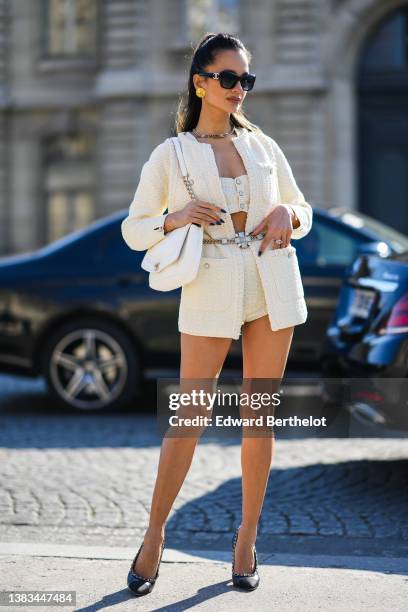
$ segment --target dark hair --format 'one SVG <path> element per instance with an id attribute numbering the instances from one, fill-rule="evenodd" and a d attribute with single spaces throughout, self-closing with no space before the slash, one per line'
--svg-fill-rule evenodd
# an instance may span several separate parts
<path id="1" fill-rule="evenodd" d="M 186 102 L 182 96 L 179 102 L 175 123 L 175 133 L 190 131 L 195 128 L 198 122 L 202 105 L 201 99 L 196 95 L 193 77 L 199 70 L 206 70 L 207 66 L 215 61 L 215 57 L 218 52 L 224 50 L 242 50 L 246 53 L 248 61 L 252 59 L 252 54 L 238 38 L 230 34 L 221 32 L 222 33 L 207 33 L 196 46 L 193 53 L 189 75 L 188 86 L 188 97 Z M 240 110 L 229 115 L 233 126 L 246 128 L 250 131 L 263 132 L 258 126 L 250 122 L 243 111 Z"/>

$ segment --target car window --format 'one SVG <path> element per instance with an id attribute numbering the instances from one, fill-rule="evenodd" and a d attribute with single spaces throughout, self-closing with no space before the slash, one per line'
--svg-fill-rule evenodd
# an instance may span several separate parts
<path id="1" fill-rule="evenodd" d="M 351 236 L 340 228 L 315 218 L 310 232 L 303 238 L 292 243 L 296 247 L 300 263 L 304 263 L 310 265 L 324 266 L 331 265 L 346 266 L 350 265 L 356 256 L 359 243 L 355 236 Z"/>
<path id="2" fill-rule="evenodd" d="M 342 221 L 349 224 L 354 227 L 363 227 L 369 230 L 376 236 L 378 240 L 382 240 L 391 246 L 398 254 L 408 250 L 408 237 L 395 229 L 379 221 L 360 212 L 356 213 L 354 212 L 345 212 L 341 217 Z"/>
<path id="3" fill-rule="evenodd" d="M 396 253 L 402 253 L 408 250 L 408 236 L 378 220 L 359 211 L 345 209 L 345 207 L 331 207 L 329 210 L 330 215 L 353 228 L 357 230 L 367 230 L 371 235 L 373 240 L 386 242 Z"/>

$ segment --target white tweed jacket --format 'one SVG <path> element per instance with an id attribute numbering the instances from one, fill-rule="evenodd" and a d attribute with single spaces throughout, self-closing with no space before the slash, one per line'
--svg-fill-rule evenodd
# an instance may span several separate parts
<path id="1" fill-rule="evenodd" d="M 242 321 L 242 314 L 243 270 L 238 246 L 234 244 L 204 244 L 198 275 L 192 282 L 182 287 L 179 312 L 179 330 L 203 335 L 239 338 Z M 312 208 L 297 185 L 288 161 L 275 140 L 263 133 L 251 132 L 241 127 L 233 142 L 243 161 L 249 181 L 250 203 L 244 231 L 251 232 L 277 204 L 291 205 L 300 221 L 300 226 L 293 230 L 291 239 L 301 239 L 311 230 L 313 215 Z M 140 178 L 128 214 L 121 224 L 122 236 L 130 248 L 139 251 L 146 250 L 164 238 L 164 220 L 167 214 L 183 208 L 191 199 L 183 181 L 172 139 L 168 138 L 154 149 L 142 168 Z M 255 256 L 265 294 L 271 328 L 275 330 L 306 322 L 307 311 L 295 247 L 291 244 L 283 249 L 268 248 L 261 257 L 257 257 L 260 241 L 251 241 L 250 246 Z M 178 135 L 196 198 L 227 208 L 212 145 L 208 143 L 201 143 L 189 132 L 182 132 Z M 223 214 L 224 224 L 211 226 L 205 229 L 205 235 L 214 238 L 233 238 L 235 233 L 231 215 Z"/>

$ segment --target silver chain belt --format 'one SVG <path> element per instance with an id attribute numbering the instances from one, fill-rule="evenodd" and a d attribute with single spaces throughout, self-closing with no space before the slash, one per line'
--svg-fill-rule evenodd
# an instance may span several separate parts
<path id="1" fill-rule="evenodd" d="M 235 237 L 230 239 L 224 238 L 219 239 L 205 238 L 203 239 L 203 243 L 208 244 L 238 244 L 240 248 L 249 248 L 249 242 L 253 240 L 262 240 L 266 234 L 262 233 L 255 236 L 250 235 L 244 231 L 239 232 L 235 232 Z M 189 178 L 189 174 L 183 176 L 183 181 L 192 199 L 197 199 L 192 187 L 194 180 Z M 283 240 L 276 239 L 277 244 L 281 244 Z"/>
<path id="2" fill-rule="evenodd" d="M 255 240 L 262 240 L 265 235 L 262 233 L 255 236 L 251 236 L 243 231 L 235 233 L 235 237 L 230 239 L 226 238 L 216 239 L 208 238 L 210 239 L 203 239 L 203 243 L 210 244 L 214 244 L 216 243 L 221 244 L 238 244 L 240 248 L 249 248 L 249 242 Z"/>

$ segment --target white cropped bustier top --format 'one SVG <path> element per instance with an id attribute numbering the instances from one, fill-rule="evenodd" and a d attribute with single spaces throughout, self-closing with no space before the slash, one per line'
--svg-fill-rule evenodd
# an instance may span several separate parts
<path id="1" fill-rule="evenodd" d="M 226 198 L 228 207 L 228 213 L 243 212 L 248 213 L 249 205 L 249 182 L 248 175 L 244 174 L 235 178 L 225 177 L 220 177 L 222 188 Z"/>

